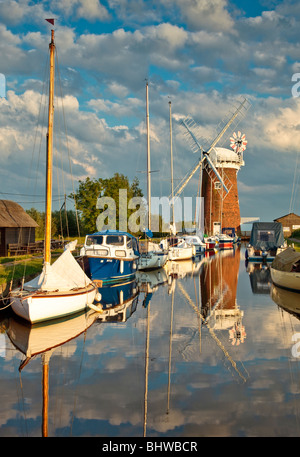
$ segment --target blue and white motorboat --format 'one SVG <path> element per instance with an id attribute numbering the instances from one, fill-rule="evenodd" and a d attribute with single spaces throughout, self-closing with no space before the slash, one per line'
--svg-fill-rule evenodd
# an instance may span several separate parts
<path id="1" fill-rule="evenodd" d="M 129 233 L 115 230 L 107 230 L 94 233 L 86 236 L 84 245 L 81 249 L 80 253 L 86 273 L 94 280 L 101 280 L 103 284 L 112 284 L 121 281 L 127 280 L 134 277 L 137 269 L 138 260 L 140 256 L 137 239 Z"/>

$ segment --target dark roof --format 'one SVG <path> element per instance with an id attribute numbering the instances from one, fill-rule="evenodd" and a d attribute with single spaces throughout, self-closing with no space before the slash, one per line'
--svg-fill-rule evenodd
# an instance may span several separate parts
<path id="1" fill-rule="evenodd" d="M 4 228 L 27 227 L 38 227 L 38 225 L 25 211 L 20 205 L 12 201 L 6 200 L 0 200 L 0 227 Z"/>

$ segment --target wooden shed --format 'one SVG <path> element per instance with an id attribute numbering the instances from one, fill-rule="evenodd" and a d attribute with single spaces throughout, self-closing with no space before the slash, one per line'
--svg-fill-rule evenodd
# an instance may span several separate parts
<path id="1" fill-rule="evenodd" d="M 14 244 L 20 246 L 26 246 L 30 243 L 35 242 L 35 230 L 38 225 L 25 211 L 20 205 L 12 201 L 6 200 L 0 200 L 0 256 L 8 256 L 9 245 Z"/>
<path id="2" fill-rule="evenodd" d="M 286 237 L 290 237 L 293 231 L 300 229 L 300 216 L 294 213 L 290 213 L 286 215 L 278 218 L 273 221 L 278 222 L 282 224 L 284 235 Z"/>

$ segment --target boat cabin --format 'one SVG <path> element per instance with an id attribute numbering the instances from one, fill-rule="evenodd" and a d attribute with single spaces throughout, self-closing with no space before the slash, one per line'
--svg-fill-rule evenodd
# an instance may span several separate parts
<path id="1" fill-rule="evenodd" d="M 245 254 L 247 259 L 252 260 L 258 260 L 264 259 L 269 261 L 273 260 L 278 252 L 278 249 L 285 247 L 286 243 L 284 237 L 282 224 L 278 222 L 254 222 L 252 228 L 249 245 L 247 249 Z"/>
<path id="2" fill-rule="evenodd" d="M 112 231 L 108 230 L 103 232 L 98 232 L 86 236 L 85 243 L 80 253 L 82 255 L 102 257 L 119 257 L 121 258 L 135 256 L 139 256 L 139 252 L 137 240 L 134 236 L 126 232 Z"/>

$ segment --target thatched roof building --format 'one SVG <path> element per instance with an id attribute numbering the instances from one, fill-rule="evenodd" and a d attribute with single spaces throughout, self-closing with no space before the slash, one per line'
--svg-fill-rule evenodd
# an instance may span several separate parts
<path id="1" fill-rule="evenodd" d="M 9 244 L 18 244 L 18 245 L 31 243 L 35 241 L 35 229 L 38 225 L 25 211 L 20 205 L 12 201 L 6 200 L 0 200 L 0 256 L 7 256 Z"/>

